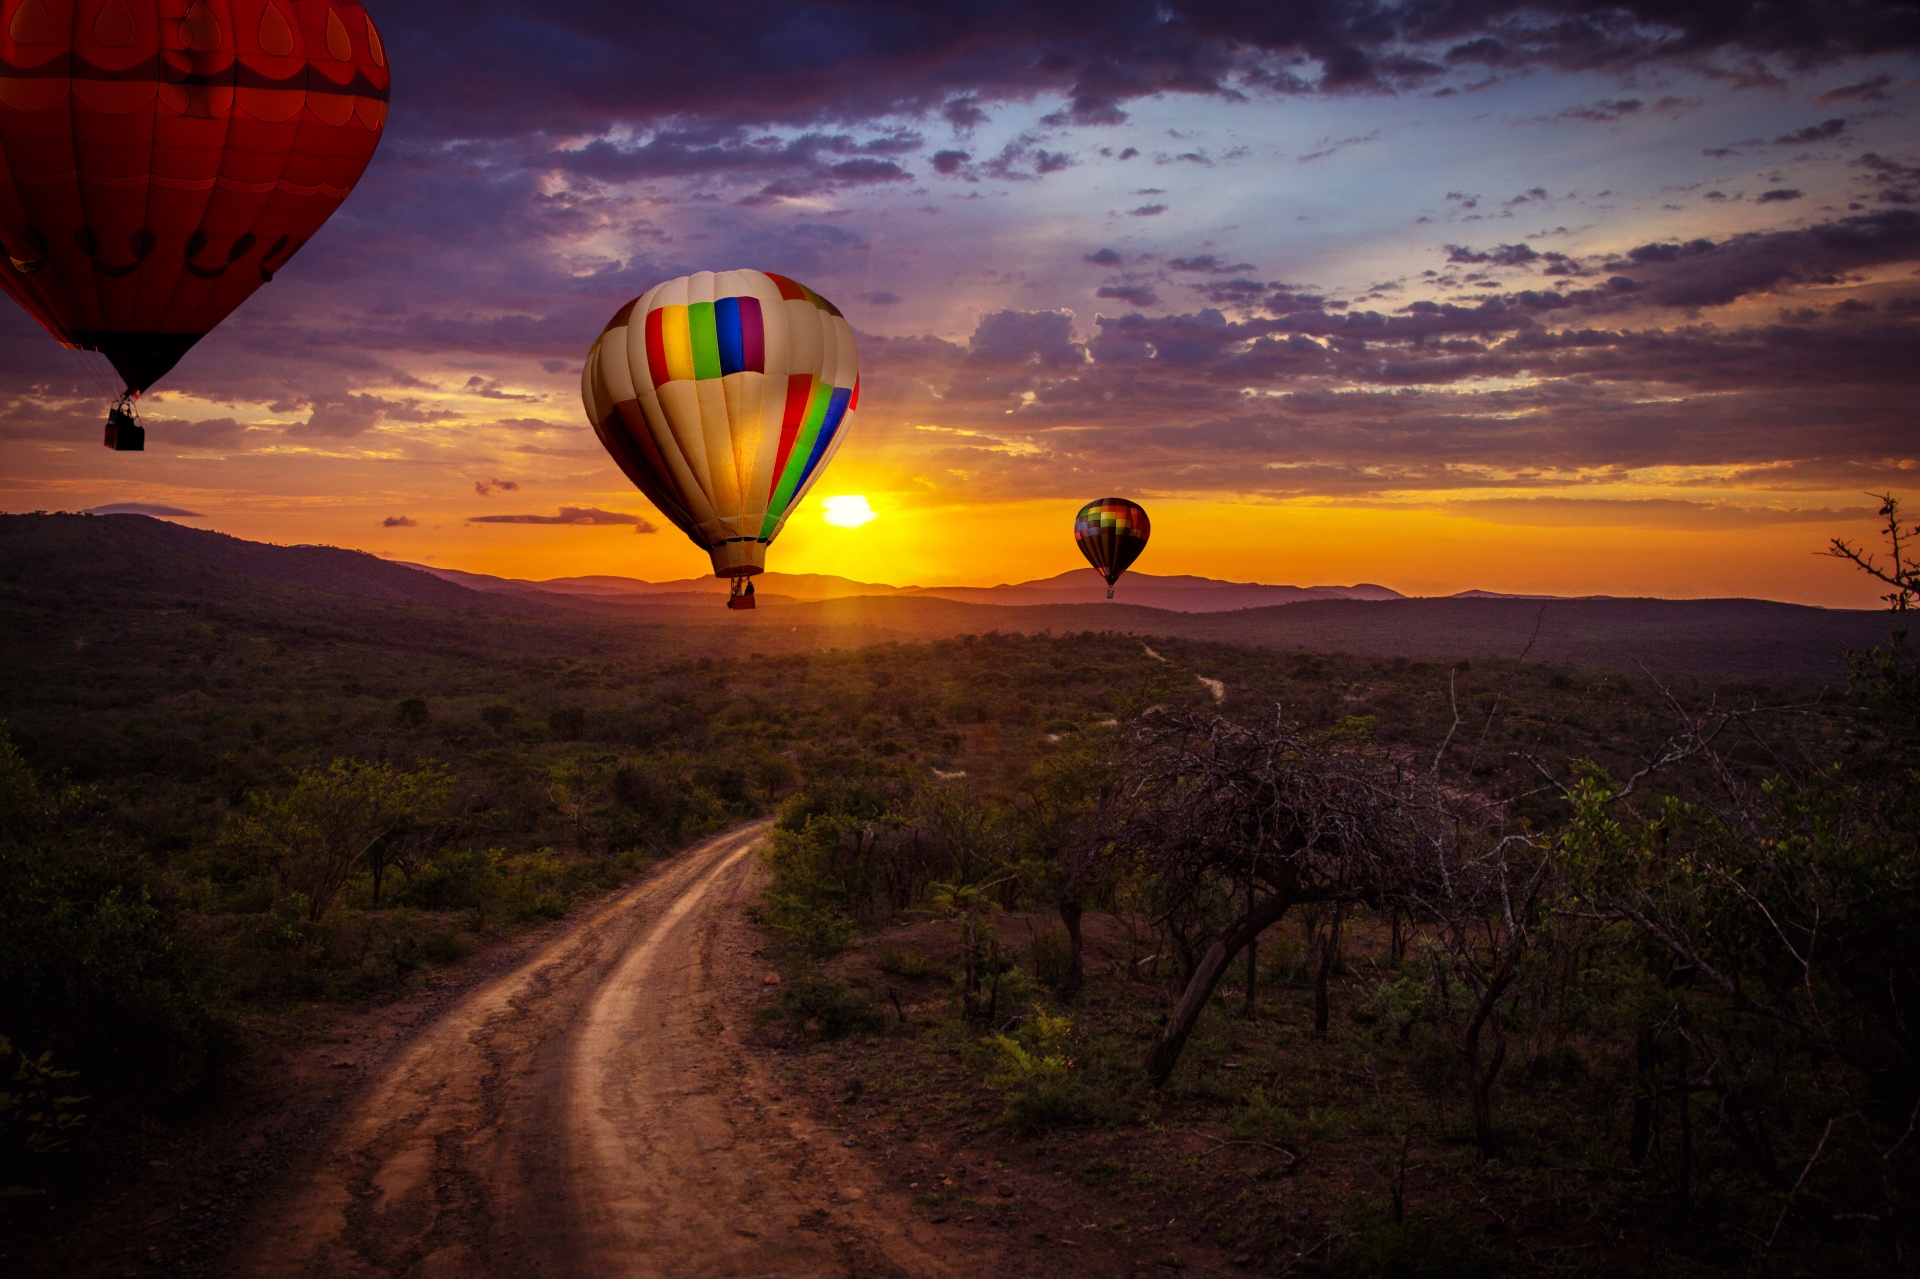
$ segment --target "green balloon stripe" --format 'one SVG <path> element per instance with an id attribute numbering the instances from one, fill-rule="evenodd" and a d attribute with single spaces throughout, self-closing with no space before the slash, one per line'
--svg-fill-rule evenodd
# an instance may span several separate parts
<path id="1" fill-rule="evenodd" d="M 789 506 L 798 487 L 805 477 L 807 463 L 811 457 L 835 389 L 831 384 L 823 380 L 815 380 L 806 414 L 789 457 L 788 465 L 775 490 L 760 534 L 762 538 L 769 537 Z"/>

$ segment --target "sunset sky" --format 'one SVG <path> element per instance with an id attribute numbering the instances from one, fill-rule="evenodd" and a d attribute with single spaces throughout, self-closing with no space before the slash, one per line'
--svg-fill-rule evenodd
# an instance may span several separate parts
<path id="1" fill-rule="evenodd" d="M 609 572 L 658 580 L 704 573 L 708 559 L 655 513 L 603 455 L 580 409 L 580 360 L 609 315 L 655 281 L 694 270 L 751 266 L 794 276 L 840 305 L 860 337 L 863 392 L 855 433 L 769 556 L 770 568 L 918 585 L 1019 581 L 1077 567 L 1070 520 L 1081 502 L 1112 493 L 1141 501 L 1155 520 L 1142 570 L 1306 585 L 1371 581 L 1402 590 L 1758 596 L 1865 608 L 1875 592 L 1818 551 L 1830 536 L 1871 537 L 1874 490 L 1920 496 L 1920 18 L 1911 4 L 1538 3 L 907 2 L 368 0 L 391 54 L 394 105 L 380 153 L 346 206 L 308 247 L 147 396 L 148 452 L 116 455 L 98 444 L 112 376 L 102 357 L 64 352 L 15 307 L 0 315 L 0 510 L 75 510 L 125 502 L 194 513 L 182 522 L 267 541 L 331 543 L 432 565 L 527 577 Z M 875 518 L 848 528 L 822 518 L 830 496 L 865 497 Z"/>

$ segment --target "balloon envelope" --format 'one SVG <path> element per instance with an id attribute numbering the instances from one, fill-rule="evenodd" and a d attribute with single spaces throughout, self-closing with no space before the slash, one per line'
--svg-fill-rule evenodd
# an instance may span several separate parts
<path id="1" fill-rule="evenodd" d="M 0 239 L 8 261 L 0 264 L 0 285 L 64 345 L 106 353 L 132 393 L 144 390 L 296 253 L 340 205 L 372 157 L 386 119 L 389 86 L 386 51 L 365 9 L 350 0 L 0 0 Z"/>
<path id="2" fill-rule="evenodd" d="M 588 352 L 581 386 L 586 412 L 605 448 L 637 488 L 697 545 L 710 551 L 716 577 L 744 577 L 764 570 L 766 548 L 829 463 L 859 406 L 858 361 L 852 329 L 836 307 L 795 280 L 753 270 L 698 273 L 661 283 L 619 310 Z"/>
<path id="3" fill-rule="evenodd" d="M 1102 575 L 1108 586 L 1108 597 L 1112 598 L 1112 587 L 1121 574 L 1133 563 L 1144 549 L 1150 535 L 1150 523 L 1144 509 L 1129 500 L 1110 497 L 1088 503 L 1076 515 L 1074 533 L 1077 544 L 1091 565 Z"/>

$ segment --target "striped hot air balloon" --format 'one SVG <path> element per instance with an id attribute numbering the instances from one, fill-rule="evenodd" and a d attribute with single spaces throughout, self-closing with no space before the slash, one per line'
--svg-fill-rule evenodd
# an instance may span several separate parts
<path id="1" fill-rule="evenodd" d="M 735 579 L 731 607 L 753 607 L 745 579 L 764 570 L 767 548 L 837 450 L 858 406 L 858 362 L 853 332 L 838 308 L 794 279 L 753 270 L 700 272 L 661 283 L 620 309 L 592 345 L 583 374 L 583 399 L 588 417 L 613 460 L 670 522 L 711 555 L 715 576 Z"/>
<path id="2" fill-rule="evenodd" d="M 1144 549 L 1150 535 L 1150 522 L 1145 511 L 1136 503 L 1115 496 L 1090 502 L 1079 511 L 1075 519 L 1074 536 L 1081 551 L 1107 584 L 1107 598 L 1113 598 L 1113 585 Z"/>
<path id="3" fill-rule="evenodd" d="M 124 380 L 123 402 L 110 420 L 107 443 L 123 450 L 140 448 L 143 438 L 125 404 L 169 371 L 188 349 L 286 264 L 344 200 L 374 154 L 386 119 L 390 80 L 386 52 L 366 9 L 351 0 L 0 0 L 0 248 L 0 286 L 65 346 L 104 352 Z"/>

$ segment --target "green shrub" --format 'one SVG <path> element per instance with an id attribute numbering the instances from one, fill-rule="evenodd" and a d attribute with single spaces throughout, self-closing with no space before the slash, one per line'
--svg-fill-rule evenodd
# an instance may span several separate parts
<path id="1" fill-rule="evenodd" d="M 443 853 L 416 870 L 393 894 L 394 904 L 433 911 L 475 910 L 483 913 L 500 898 L 504 887 L 504 876 L 501 867 L 502 855 L 499 850 L 462 849 Z"/>
<path id="2" fill-rule="evenodd" d="M 1064 928 L 1055 928 L 1035 934 L 1028 947 L 1029 966 L 1036 981 L 1046 987 L 1056 987 L 1066 978 L 1071 962 L 1070 943 Z"/>
<path id="3" fill-rule="evenodd" d="M 212 1011 L 195 949 L 162 895 L 163 883 L 110 829 L 91 794 L 74 788 L 44 791 L 0 732 L 0 806 L 11 811 L 11 820 L 0 823 L 0 1022 L 20 1050 L 36 1057 L 47 1051 L 66 1068 L 79 1071 L 102 1106 L 113 1107 L 131 1099 L 164 1100 L 180 1097 L 205 1081 L 230 1044 L 225 1023 Z"/>
<path id="4" fill-rule="evenodd" d="M 568 909 L 567 875 L 549 849 L 520 856 L 506 885 L 505 904 L 511 919 L 515 922 L 560 918 Z"/>
<path id="5" fill-rule="evenodd" d="M 423 956 L 431 962 L 444 965 L 453 963 L 470 955 L 476 946 L 468 935 L 445 929 L 439 929 L 425 935 L 420 942 L 420 949 Z"/>
<path id="6" fill-rule="evenodd" d="M 856 924 L 837 907 L 769 889 L 750 913 L 753 922 L 768 928 L 791 960 L 800 967 L 831 956 L 847 945 L 857 932 Z"/>
<path id="7" fill-rule="evenodd" d="M 12 1075 L 0 1090 L 0 1202 L 43 1192 L 53 1160 L 69 1151 L 72 1140 L 87 1121 L 80 1108 L 88 1099 L 73 1093 L 66 1081 L 76 1078 L 76 1072 L 54 1068 L 50 1050 L 35 1057 L 17 1050 L 5 1036 L 0 1034 L 0 1071 L 11 1063 Z"/>
<path id="8" fill-rule="evenodd" d="M 876 1029 L 882 1024 L 881 1015 L 865 995 L 844 980 L 816 973 L 808 973 L 790 983 L 782 997 L 779 1009 L 796 1032 L 824 1039 L 837 1039 L 853 1033 Z"/>
<path id="9" fill-rule="evenodd" d="M 1087 1088 L 1074 1072 L 1074 1060 L 1069 1056 L 1072 1019 L 1068 1015 L 1052 1016 L 1036 1005 L 1014 1034 L 996 1034 L 987 1041 L 996 1056 L 986 1081 L 1007 1095 L 1007 1104 L 1000 1120 L 1021 1135 L 1033 1136 L 1053 1128 L 1085 1122 L 1095 1114 Z"/>

